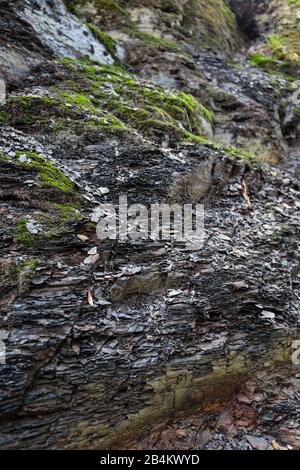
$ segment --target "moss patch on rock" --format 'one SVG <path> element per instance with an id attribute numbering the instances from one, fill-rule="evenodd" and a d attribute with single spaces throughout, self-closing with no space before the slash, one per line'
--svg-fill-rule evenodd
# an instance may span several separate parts
<path id="1" fill-rule="evenodd" d="M 70 193 L 74 192 L 74 185 L 72 181 L 59 169 L 50 161 L 45 158 L 37 153 L 26 150 L 23 151 L 17 151 L 16 155 L 19 159 L 17 163 L 26 167 L 31 167 L 35 169 L 39 174 L 39 184 L 42 186 L 50 186 L 61 191 L 65 193 Z M 20 160 L 21 156 L 25 156 L 24 160 Z"/>
<path id="2" fill-rule="evenodd" d="M 102 43 L 106 50 L 108 54 L 112 55 L 111 56 L 116 58 L 117 49 L 117 45 L 116 42 L 112 36 L 105 32 L 100 30 L 94 25 L 90 23 L 86 23 L 89 28 L 92 32 L 95 38 L 99 40 Z"/>
<path id="3" fill-rule="evenodd" d="M 4 165 L 18 177 L 19 174 L 21 179 L 19 186 L 13 193 L 18 207 L 22 210 L 23 214 L 15 224 L 12 234 L 15 242 L 29 248 L 33 248 L 42 247 L 45 242 L 56 237 L 61 237 L 67 235 L 71 224 L 77 223 L 83 216 L 82 214 L 86 203 L 80 195 L 75 186 L 68 176 L 51 161 L 38 153 L 25 149 L 12 152 L 8 155 L 0 152 L 0 164 Z M 26 168 L 26 175 L 30 174 L 32 181 L 29 186 L 22 184 L 23 173 Z M 24 214 L 24 207 L 30 208 Z M 15 196 L 20 193 L 20 198 Z"/>
<path id="4" fill-rule="evenodd" d="M 211 46 L 220 47 L 224 50 L 230 50 L 235 49 L 239 35 L 237 26 L 235 16 L 228 6 L 226 1 L 221 0 L 189 0 L 184 4 L 182 30 L 185 36 L 190 37 L 192 32 L 191 42 L 197 44 L 201 41 L 203 46 Z"/>
<path id="5" fill-rule="evenodd" d="M 48 213 L 34 212 L 27 216 L 21 217 L 16 223 L 13 232 L 13 238 L 17 244 L 30 248 L 42 248 L 46 242 L 56 238 L 60 244 L 62 241 L 62 237 L 67 236 L 69 232 L 70 224 L 73 224 L 82 219 L 82 215 L 75 205 L 69 204 L 53 203 L 51 208 Z M 34 221 L 34 225 L 37 229 L 37 233 L 33 233 L 27 226 Z"/>
<path id="6" fill-rule="evenodd" d="M 96 128 L 98 133 L 101 127 L 104 135 L 109 131 L 115 133 L 121 132 L 129 134 L 138 134 L 146 139 L 151 139 L 155 142 L 160 141 L 163 133 L 180 140 L 185 137 L 187 132 L 196 136 L 206 137 L 208 127 L 213 121 L 213 114 L 192 96 L 182 92 L 169 92 L 158 86 L 139 79 L 119 66 L 107 65 L 92 63 L 87 59 L 76 60 L 72 59 L 63 59 L 56 65 L 61 79 L 47 89 L 47 96 L 35 96 L 27 95 L 10 97 L 0 111 L 4 112 L 6 117 L 5 122 L 19 128 L 27 127 L 28 129 L 55 132 L 68 130 L 74 134 L 79 135 L 91 128 Z"/>
<path id="7" fill-rule="evenodd" d="M 162 37 L 158 37 L 150 33 L 137 30 L 133 28 L 126 28 L 125 31 L 127 33 L 132 37 L 141 41 L 144 45 L 159 48 L 167 51 L 179 53 L 183 51 L 181 49 L 178 45 L 175 40 L 167 39 Z"/>

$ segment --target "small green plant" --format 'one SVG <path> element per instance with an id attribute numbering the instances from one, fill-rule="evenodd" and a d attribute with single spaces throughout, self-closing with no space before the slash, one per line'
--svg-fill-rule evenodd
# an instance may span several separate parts
<path id="1" fill-rule="evenodd" d="M 275 59 L 256 52 L 255 52 L 250 55 L 250 59 L 253 65 L 262 66 L 267 65 L 271 65 L 278 64 L 278 61 Z"/>

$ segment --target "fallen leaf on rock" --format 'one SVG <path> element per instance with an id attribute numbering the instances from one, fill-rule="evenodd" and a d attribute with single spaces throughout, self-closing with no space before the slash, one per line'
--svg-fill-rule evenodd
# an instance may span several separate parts
<path id="1" fill-rule="evenodd" d="M 86 235 L 80 234 L 78 234 L 77 237 L 78 238 L 82 241 L 87 241 L 89 239 Z"/>
<path id="2" fill-rule="evenodd" d="M 72 346 L 72 350 L 73 350 L 75 354 L 79 355 L 80 353 L 80 346 L 76 344 L 75 344 L 73 345 Z"/>
<path id="3" fill-rule="evenodd" d="M 176 430 L 176 434 L 179 438 L 183 438 L 187 436 L 187 431 L 183 429 L 178 429 Z"/>
<path id="4" fill-rule="evenodd" d="M 89 288 L 88 293 L 88 301 L 89 305 L 94 306 L 93 298 L 91 290 Z"/>
<path id="5" fill-rule="evenodd" d="M 272 442 L 272 447 L 276 450 L 283 450 L 284 448 L 278 443 L 274 440 Z"/>
<path id="6" fill-rule="evenodd" d="M 96 255 L 91 255 L 84 259 L 84 264 L 93 264 L 97 262 L 99 258 L 99 254 L 94 254 Z"/>
<path id="7" fill-rule="evenodd" d="M 248 205 L 250 207 L 252 206 L 249 196 L 248 192 L 248 188 L 246 183 L 244 179 L 242 182 L 242 194 Z"/>

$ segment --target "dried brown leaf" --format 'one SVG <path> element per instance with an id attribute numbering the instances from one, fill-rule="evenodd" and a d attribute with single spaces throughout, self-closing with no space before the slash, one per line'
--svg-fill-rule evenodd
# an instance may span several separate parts
<path id="1" fill-rule="evenodd" d="M 250 207 L 252 206 L 249 196 L 247 184 L 244 179 L 243 181 L 242 179 L 242 194 L 248 205 Z"/>
<path id="2" fill-rule="evenodd" d="M 94 306 L 92 291 L 89 289 L 88 292 L 88 301 L 89 305 Z"/>

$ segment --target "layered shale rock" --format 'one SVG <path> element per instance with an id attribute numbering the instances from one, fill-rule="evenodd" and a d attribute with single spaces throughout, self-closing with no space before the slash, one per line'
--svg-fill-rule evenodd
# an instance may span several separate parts
<path id="1" fill-rule="evenodd" d="M 283 133 L 295 133 L 299 122 L 299 113 L 288 99 L 295 91 L 292 84 L 299 74 L 296 38 L 299 36 L 298 5 L 287 0 L 270 2 L 251 0 L 247 2 L 235 1 L 231 2 L 194 0 L 182 2 L 125 2 L 73 1 L 67 2 L 68 7 L 88 24 L 96 37 L 106 42 L 115 55 L 141 76 L 165 87 L 191 93 L 218 115 L 214 137 L 215 142 L 242 148 L 274 163 L 287 155 L 287 150 Z M 242 52 L 235 61 L 231 60 L 233 53 Z M 253 43 L 249 52 L 249 40 Z M 254 37 L 248 35 L 250 29 Z M 264 71 L 271 72 L 265 76 Z"/>
<path id="2" fill-rule="evenodd" d="M 112 448 L 136 445 L 136 434 L 147 439 L 154 424 L 165 425 L 171 417 L 176 421 L 179 411 L 203 413 L 217 402 L 222 408 L 254 373 L 272 374 L 280 364 L 291 363 L 292 344 L 299 331 L 299 172 L 298 119 L 293 100 L 297 77 L 274 74 L 274 69 L 263 70 L 248 59 L 244 17 L 234 5 L 238 22 L 226 2 L 166 2 L 66 1 L 69 13 L 57 2 L 45 2 L 43 10 L 28 0 L 23 10 L 4 10 L 11 18 L 3 44 L 4 58 L 8 56 L 8 43 L 20 58 L 29 51 L 30 72 L 19 81 L 8 74 L 6 102 L 0 105 L 0 329 L 6 350 L 6 363 L 0 365 L 0 448 L 17 448 Z M 178 203 L 203 203 L 205 207 L 205 237 L 202 249 L 188 250 L 184 244 L 162 240 L 99 240 L 96 235 L 95 210 L 101 202 L 117 205 L 121 194 L 127 196 L 129 204 Z M 13 23 L 26 39 L 21 47 L 14 42 Z M 64 32 L 57 40 L 53 23 L 61 21 Z M 75 47 L 72 24 L 83 37 Z M 83 57 L 91 40 L 94 45 L 87 57 Z M 273 168 L 267 161 L 282 161 L 281 165 Z M 254 40 L 262 41 L 260 27 Z M 50 32 L 58 42 L 48 43 Z M 241 43 L 246 53 L 236 51 Z"/>

